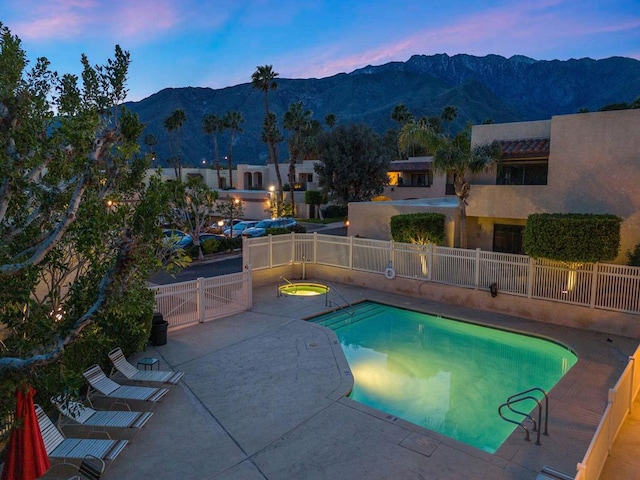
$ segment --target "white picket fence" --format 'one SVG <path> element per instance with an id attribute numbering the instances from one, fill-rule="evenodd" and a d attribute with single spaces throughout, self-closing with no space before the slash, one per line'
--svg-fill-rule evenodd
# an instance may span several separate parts
<path id="1" fill-rule="evenodd" d="M 247 270 L 240 273 L 208 278 L 199 278 L 197 280 L 151 287 L 155 293 L 156 305 L 156 311 L 161 313 L 171 329 L 212 320 L 251 309 L 252 303 L 251 272 Z"/>
<path id="2" fill-rule="evenodd" d="M 575 480 L 598 480 L 616 438 L 629 413 L 640 390 L 640 350 L 640 346 L 630 358 L 627 366 L 620 377 L 614 388 L 609 390 L 608 403 L 597 429 L 582 462 L 578 463 Z"/>
<path id="3" fill-rule="evenodd" d="M 570 265 L 521 255 L 434 246 L 426 246 L 385 241 L 317 234 L 303 234 L 293 233 L 289 235 L 268 236 L 245 240 L 244 255 L 254 271 L 294 263 L 308 263 L 382 274 L 391 273 L 395 276 L 476 289 L 488 289 L 490 285 L 495 283 L 500 293 L 554 301 L 595 308 L 635 314 L 640 314 L 640 267 L 594 263 Z"/>

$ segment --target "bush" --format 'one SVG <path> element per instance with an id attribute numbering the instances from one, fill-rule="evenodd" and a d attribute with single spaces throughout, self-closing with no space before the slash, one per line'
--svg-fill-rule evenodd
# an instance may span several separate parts
<path id="1" fill-rule="evenodd" d="M 325 194 L 323 192 L 315 190 L 307 190 L 305 193 L 305 204 L 316 205 L 320 205 L 328 202 Z"/>
<path id="2" fill-rule="evenodd" d="M 222 250 L 221 245 L 222 247 L 222 240 L 213 239 L 209 239 L 202 242 L 201 246 L 203 254 L 206 255 L 212 254 L 218 252 Z"/>
<path id="3" fill-rule="evenodd" d="M 528 217 L 524 233 L 524 247 L 526 254 L 534 258 L 543 258 L 560 261 L 581 263 L 586 262 L 592 263 L 613 260 L 618 254 L 620 243 L 620 229 L 621 219 L 614 215 L 578 214 L 533 214 Z"/>
<path id="4" fill-rule="evenodd" d="M 289 229 L 291 232 L 298 233 L 306 233 L 306 229 L 303 225 L 297 224 L 295 225 Z"/>
<path id="5" fill-rule="evenodd" d="M 628 260 L 629 258 L 628 265 L 631 266 L 636 266 L 640 267 L 640 244 L 637 244 L 632 252 L 628 252 Z"/>
<path id="6" fill-rule="evenodd" d="M 291 232 L 292 231 L 288 228 L 282 227 L 272 227 L 274 228 L 270 228 L 266 229 L 266 235 L 275 235 L 290 234 Z"/>
<path id="7" fill-rule="evenodd" d="M 324 218 L 335 218 L 346 217 L 348 213 L 348 209 L 346 206 L 338 205 L 329 205 L 322 210 Z"/>
<path id="8" fill-rule="evenodd" d="M 416 243 L 420 244 L 431 243 L 438 244 L 444 241 L 445 237 L 445 223 L 446 217 L 444 214 L 429 212 L 431 213 L 421 213 L 397 215 L 391 217 L 390 224 L 391 234 L 394 241 L 406 243 Z"/>

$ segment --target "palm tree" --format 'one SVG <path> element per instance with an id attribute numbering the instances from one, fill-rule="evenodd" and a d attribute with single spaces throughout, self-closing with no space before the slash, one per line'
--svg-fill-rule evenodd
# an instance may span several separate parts
<path id="1" fill-rule="evenodd" d="M 262 140 L 268 144 L 270 157 L 272 158 L 274 163 L 278 187 L 276 194 L 276 216 L 281 216 L 283 204 L 283 188 L 277 155 L 277 151 L 275 145 L 283 140 L 282 134 L 278 128 L 276 115 L 272 112 L 269 112 L 265 117 L 262 133 Z"/>
<path id="2" fill-rule="evenodd" d="M 454 106 L 445 106 L 441 114 L 441 118 L 442 120 L 447 122 L 448 124 L 448 133 L 450 136 L 451 123 L 456 119 L 458 115 L 457 108 Z"/>
<path id="3" fill-rule="evenodd" d="M 433 171 L 439 173 L 453 175 L 455 192 L 458 202 L 459 248 L 467 248 L 466 219 L 466 210 L 467 200 L 470 194 L 470 184 L 467 178 L 469 174 L 477 173 L 486 169 L 500 159 L 501 149 L 498 142 L 486 145 L 471 147 L 470 129 L 468 128 L 460 132 L 452 140 L 437 133 L 429 122 L 409 122 L 403 129 L 399 137 L 399 145 L 404 151 L 416 144 L 430 152 L 434 152 Z"/>
<path id="4" fill-rule="evenodd" d="M 412 114 L 410 113 L 405 104 L 401 103 L 394 106 L 391 115 L 391 119 L 398 123 L 399 127 L 402 128 L 406 124 L 414 119 Z"/>
<path id="5" fill-rule="evenodd" d="M 295 201 L 294 196 L 296 172 L 296 163 L 301 154 L 303 147 L 303 132 L 309 128 L 311 124 L 310 120 L 312 113 L 309 109 L 305 110 L 302 101 L 290 104 L 289 108 L 285 113 L 283 119 L 283 127 L 291 132 L 289 140 L 289 150 L 290 156 L 289 169 L 290 199 L 292 213 L 295 217 Z"/>
<path id="6" fill-rule="evenodd" d="M 178 181 L 182 181 L 181 156 L 180 142 L 181 138 L 181 129 L 183 124 L 186 120 L 186 115 L 183 109 L 176 109 L 173 113 L 166 118 L 164 122 L 164 127 L 169 131 L 170 137 L 170 148 L 174 165 L 175 174 Z M 176 131 L 176 135 L 174 139 L 173 132 Z"/>
<path id="7" fill-rule="evenodd" d="M 222 118 L 215 114 L 207 114 L 203 120 L 203 129 L 206 135 L 213 135 L 214 149 L 214 156 L 216 172 L 217 172 L 218 188 L 220 189 L 222 185 L 221 180 L 218 144 L 218 134 L 223 132 L 226 128 Z"/>
<path id="8" fill-rule="evenodd" d="M 277 88 L 278 84 L 275 80 L 279 74 L 273 71 L 272 65 L 265 65 L 263 66 L 257 66 L 256 71 L 252 74 L 251 81 L 252 87 L 263 91 L 265 95 L 265 126 L 267 123 L 270 112 L 269 107 L 268 94 L 269 90 L 273 90 Z M 274 145 L 268 144 L 269 154 L 269 163 L 275 163 L 272 154 L 275 150 Z"/>
<path id="9" fill-rule="evenodd" d="M 327 126 L 331 129 L 333 129 L 336 124 L 337 120 L 336 114 L 330 113 L 326 115 L 325 114 L 324 120 Z"/>
<path id="10" fill-rule="evenodd" d="M 227 158 L 228 163 L 229 181 L 229 188 L 233 188 L 232 176 L 233 154 L 233 148 L 234 138 L 236 133 L 243 133 L 243 130 L 241 126 L 245 121 L 245 120 L 241 112 L 232 110 L 225 114 L 224 121 L 226 128 L 230 130 L 231 134 L 230 133 L 229 152 Z"/>

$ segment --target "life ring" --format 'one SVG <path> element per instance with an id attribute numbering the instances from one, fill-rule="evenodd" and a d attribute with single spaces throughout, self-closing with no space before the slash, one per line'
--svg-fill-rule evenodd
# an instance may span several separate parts
<path id="1" fill-rule="evenodd" d="M 395 276 L 395 272 L 393 268 L 390 267 L 386 269 L 384 274 L 387 279 L 393 279 Z"/>

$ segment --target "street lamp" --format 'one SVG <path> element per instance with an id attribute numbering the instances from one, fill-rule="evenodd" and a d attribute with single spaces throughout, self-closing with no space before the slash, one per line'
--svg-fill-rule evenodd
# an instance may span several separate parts
<path id="1" fill-rule="evenodd" d="M 276 195 L 275 202 L 273 200 L 273 196 L 275 192 L 275 187 L 272 185 L 269 186 L 270 198 L 271 216 L 273 219 L 277 215 L 278 209 L 278 204 L 277 206 L 278 199 Z M 273 215 L 275 211 L 276 215 Z"/>

